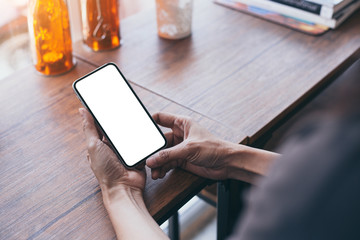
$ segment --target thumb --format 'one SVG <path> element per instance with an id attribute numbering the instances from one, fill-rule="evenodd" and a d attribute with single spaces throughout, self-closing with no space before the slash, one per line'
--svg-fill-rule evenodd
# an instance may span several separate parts
<path id="1" fill-rule="evenodd" d="M 146 161 L 146 165 L 150 168 L 158 168 L 172 161 L 175 161 L 181 159 L 186 159 L 188 155 L 188 151 L 186 150 L 185 143 L 183 142 L 171 148 L 170 148 L 162 150 L 149 157 Z"/>
<path id="2" fill-rule="evenodd" d="M 81 115 L 83 118 L 83 131 L 84 131 L 87 144 L 87 147 L 90 148 L 93 146 L 95 146 L 97 141 L 99 140 L 99 136 L 93 119 L 89 112 L 83 108 L 80 108 L 79 111 Z"/>

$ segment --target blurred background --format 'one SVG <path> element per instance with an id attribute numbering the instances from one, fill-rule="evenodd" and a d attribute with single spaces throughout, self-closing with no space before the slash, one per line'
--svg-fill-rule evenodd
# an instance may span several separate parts
<path id="1" fill-rule="evenodd" d="M 0 0 L 0 26 L 0 79 L 1 79 L 24 67 L 32 64 L 32 62 L 29 47 L 29 43 L 27 19 L 27 4 L 28 0 Z M 155 6 L 155 0 L 120 0 L 120 14 L 121 19 L 128 17 L 146 9 L 151 8 Z M 67 1 L 70 14 L 72 40 L 73 42 L 81 40 L 81 28 L 79 2 L 78 0 Z"/>
<path id="2" fill-rule="evenodd" d="M 28 0 L 0 0 L 0 35 L 0 80 L 24 68 L 32 65 L 32 61 L 30 52 L 28 31 L 27 14 L 27 4 Z M 195 197 L 179 210 L 180 234 L 181 239 L 216 239 L 216 208 L 195 196 Z M 142 11 L 153 8 L 155 13 L 155 0 L 120 0 L 120 19 L 124 19 Z M 78 0 L 67 0 L 70 16 L 70 22 L 71 26 L 72 42 L 81 41 L 82 37 L 81 32 L 81 20 Z M 160 227 L 167 233 L 169 229 L 168 220 Z M 127 33 L 120 32 L 122 35 Z"/>

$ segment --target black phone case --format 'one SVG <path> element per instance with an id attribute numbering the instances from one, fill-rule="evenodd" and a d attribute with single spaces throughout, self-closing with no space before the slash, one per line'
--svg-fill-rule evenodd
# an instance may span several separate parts
<path id="1" fill-rule="evenodd" d="M 76 95 L 82 104 L 90 113 L 94 119 L 94 121 L 97 126 L 101 131 L 103 135 L 108 141 L 111 146 L 112 149 L 119 159 L 123 165 L 127 167 L 128 168 L 134 168 L 145 160 L 150 156 L 157 152 L 166 147 L 167 143 L 167 141 L 164 135 L 159 127 L 155 122 L 133 89 L 120 70 L 115 63 L 110 62 L 100 67 L 80 78 L 74 81 L 72 85 L 74 91 Z M 98 71 L 108 66 L 113 65 L 121 76 L 133 94 L 141 105 L 143 109 L 151 120 L 163 138 L 165 143 L 163 146 L 147 156 L 139 161 L 135 164 L 130 166 L 126 164 L 126 163 L 121 156 L 121 155 L 114 145 L 111 141 L 99 122 L 88 106 L 83 98 L 76 88 L 76 83 L 84 79 Z"/>

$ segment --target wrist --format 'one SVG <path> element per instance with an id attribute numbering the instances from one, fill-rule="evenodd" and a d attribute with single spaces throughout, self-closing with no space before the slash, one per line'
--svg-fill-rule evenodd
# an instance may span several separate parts
<path id="1" fill-rule="evenodd" d="M 141 189 L 123 185 L 117 185 L 110 188 L 106 186 L 101 186 L 103 197 L 104 205 L 107 211 L 118 239 L 144 239 L 148 238 L 153 239 L 165 239 L 166 236 L 159 227 L 150 214 L 144 202 Z M 141 231 L 139 231 L 139 226 L 141 226 Z"/>
<path id="2" fill-rule="evenodd" d="M 229 143 L 228 149 L 225 160 L 227 168 L 227 177 L 231 179 L 239 179 L 239 176 L 245 172 L 257 175 L 266 175 L 269 167 L 273 160 L 280 156 L 280 155 L 276 153 L 255 148 L 239 144 Z"/>
<path id="3" fill-rule="evenodd" d="M 143 197 L 142 192 L 140 189 L 131 187 L 130 186 L 122 185 L 113 186 L 109 187 L 105 185 L 101 185 L 102 194 L 105 207 L 109 207 L 110 206 L 118 203 L 122 201 L 126 201 L 130 200 L 136 204 L 142 203 L 143 201 Z"/>
<path id="4" fill-rule="evenodd" d="M 223 161 L 224 161 L 226 168 L 226 178 L 229 179 L 234 179 L 234 175 L 236 175 L 238 169 L 242 169 L 243 168 L 242 163 L 242 159 L 244 154 L 244 150 L 241 146 L 241 145 L 229 142 L 226 142 L 224 150 L 224 157 Z"/>

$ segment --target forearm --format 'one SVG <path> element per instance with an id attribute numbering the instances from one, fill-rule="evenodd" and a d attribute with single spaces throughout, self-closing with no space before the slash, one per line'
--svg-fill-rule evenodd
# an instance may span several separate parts
<path id="1" fill-rule="evenodd" d="M 268 151 L 250 147 L 244 145 L 229 143 L 228 147 L 226 152 L 224 161 L 227 161 L 228 171 L 227 169 L 228 174 L 228 178 L 234 179 L 238 179 L 240 172 L 246 171 L 260 175 L 266 175 L 269 167 L 274 160 L 280 156 L 280 154 Z"/>
<path id="2" fill-rule="evenodd" d="M 107 210 L 118 239 L 169 239 L 150 215 L 145 205 L 140 191 L 139 191 L 121 187 L 116 189 L 110 189 L 102 188 L 104 204 Z"/>

